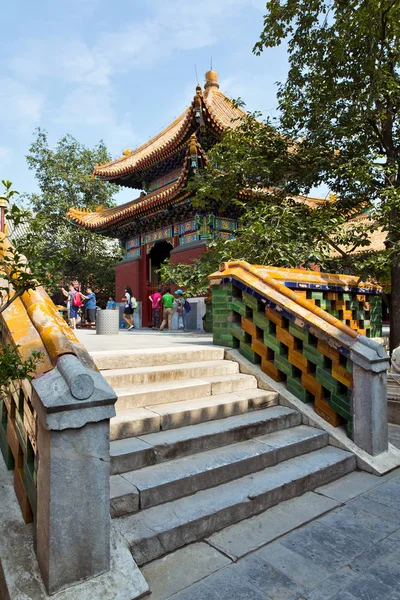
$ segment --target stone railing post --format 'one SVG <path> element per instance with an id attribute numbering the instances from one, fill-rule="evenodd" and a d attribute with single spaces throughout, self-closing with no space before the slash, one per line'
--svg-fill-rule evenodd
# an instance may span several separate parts
<path id="1" fill-rule="evenodd" d="M 381 345 L 374 341 L 360 335 L 355 344 L 351 347 L 350 358 L 353 364 L 353 391 L 352 398 L 353 420 L 353 441 L 362 449 L 374 456 L 386 451 L 388 447 L 388 419 L 387 396 L 387 371 L 390 365 L 389 358 Z"/>
<path id="2" fill-rule="evenodd" d="M 55 369 L 32 381 L 33 389 L 32 403 L 37 415 L 37 443 L 39 460 L 37 474 L 37 510 L 35 522 L 36 538 L 36 552 L 43 579 L 49 594 L 105 572 L 110 568 L 110 502 L 109 498 L 110 476 L 109 441 L 109 420 L 115 413 L 115 393 L 99 372 L 85 368 L 73 354 L 60 356 Z"/>

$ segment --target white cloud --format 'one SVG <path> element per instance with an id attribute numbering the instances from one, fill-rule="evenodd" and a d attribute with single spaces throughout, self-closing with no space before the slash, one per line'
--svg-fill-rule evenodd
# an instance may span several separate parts
<path id="1" fill-rule="evenodd" d="M 0 91 L 0 113 L 2 116 L 2 120 L 10 131 L 23 133 L 32 129 L 40 120 L 42 110 L 45 100 L 43 95 L 29 86 L 12 79 L 4 79 Z"/>
<path id="2" fill-rule="evenodd" d="M 67 95 L 54 118 L 55 122 L 65 127 L 73 130 L 79 128 L 93 129 L 96 133 L 96 137 L 102 137 L 110 150 L 114 153 L 119 153 L 126 147 L 127 143 L 135 144 L 135 137 L 128 114 L 120 117 L 114 111 L 112 94 L 109 88 L 97 88 L 89 86 L 82 86 L 74 89 Z"/>
<path id="3" fill-rule="evenodd" d="M 237 18 L 239 12 L 251 7 L 264 5 L 258 0 L 202 0 L 202 4 L 173 0 L 150 0 L 147 5 L 150 14 L 140 22 L 128 19 L 127 23 L 114 31 L 102 31 L 98 33 L 91 46 L 79 38 L 71 39 L 66 34 L 65 38 L 43 37 L 26 40 L 21 51 L 9 60 L 8 65 L 15 75 L 29 82 L 35 82 L 44 77 L 56 78 L 65 82 L 104 86 L 109 85 L 112 73 L 128 71 L 135 67 L 143 67 L 161 60 L 175 51 L 193 50 L 203 48 L 216 42 L 223 31 L 230 26 L 232 19 Z M 94 5 L 97 0 L 86 0 Z"/>
<path id="4" fill-rule="evenodd" d="M 7 161 L 10 155 L 10 148 L 4 146 L 0 146 L 0 159 L 2 162 Z"/>

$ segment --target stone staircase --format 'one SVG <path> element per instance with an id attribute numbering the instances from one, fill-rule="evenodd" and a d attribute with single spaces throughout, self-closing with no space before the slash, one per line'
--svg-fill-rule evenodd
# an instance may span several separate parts
<path id="1" fill-rule="evenodd" d="M 278 503 L 336 479 L 355 469 L 355 457 L 349 453 L 328 445 L 328 435 L 320 430 L 302 425 L 300 413 L 278 404 L 277 392 L 258 389 L 255 376 L 240 374 L 238 363 L 224 359 L 224 348 L 208 346 L 183 347 L 170 349 L 130 351 L 122 353 L 93 352 L 93 356 L 102 373 L 117 393 L 116 416 L 111 421 L 111 513 L 128 543 L 137 564 L 142 565 L 191 542 L 205 538 L 220 529 L 261 512 Z"/>

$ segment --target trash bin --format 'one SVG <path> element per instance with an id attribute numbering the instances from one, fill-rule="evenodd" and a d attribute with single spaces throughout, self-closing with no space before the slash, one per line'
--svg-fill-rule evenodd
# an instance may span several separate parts
<path id="1" fill-rule="evenodd" d="M 119 332 L 119 310 L 106 310 L 97 310 L 96 329 L 96 334 L 101 335 L 117 335 Z"/>

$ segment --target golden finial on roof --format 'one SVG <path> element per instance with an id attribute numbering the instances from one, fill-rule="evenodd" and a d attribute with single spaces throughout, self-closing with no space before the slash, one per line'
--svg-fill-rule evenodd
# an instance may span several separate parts
<path id="1" fill-rule="evenodd" d="M 206 82 L 204 87 L 206 89 L 210 87 L 214 87 L 219 88 L 218 78 L 218 74 L 215 70 L 211 70 L 206 72 L 205 76 Z"/>
<path id="2" fill-rule="evenodd" d="M 130 148 L 126 148 L 123 152 L 122 154 L 127 157 L 128 156 L 130 156 L 131 152 Z"/>

